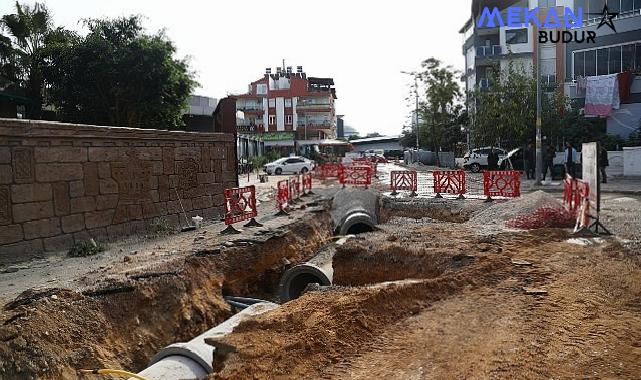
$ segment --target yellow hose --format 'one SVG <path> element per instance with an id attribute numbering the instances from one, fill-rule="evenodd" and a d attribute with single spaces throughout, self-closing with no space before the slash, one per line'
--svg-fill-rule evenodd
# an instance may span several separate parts
<path id="1" fill-rule="evenodd" d="M 122 377 L 130 378 L 134 378 L 140 380 L 147 380 L 147 379 L 137 374 L 122 370 L 114 369 L 97 369 L 89 370 L 83 369 L 79 372 L 88 373 L 98 374 L 111 375 L 116 375 Z"/>

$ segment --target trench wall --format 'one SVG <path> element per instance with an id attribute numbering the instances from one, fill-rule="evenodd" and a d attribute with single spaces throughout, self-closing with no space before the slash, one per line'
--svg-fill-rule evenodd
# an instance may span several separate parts
<path id="1" fill-rule="evenodd" d="M 176 227 L 183 222 L 178 194 L 189 217 L 197 214 L 209 219 L 218 218 L 222 210 L 224 188 L 236 186 L 234 135 L 219 133 L 196 133 L 80 125 L 12 119 L 0 119 L 0 264 L 24 261 L 47 252 L 67 249 L 76 242 L 93 238 L 99 241 L 111 241 L 123 236 L 145 233 L 160 220 Z"/>

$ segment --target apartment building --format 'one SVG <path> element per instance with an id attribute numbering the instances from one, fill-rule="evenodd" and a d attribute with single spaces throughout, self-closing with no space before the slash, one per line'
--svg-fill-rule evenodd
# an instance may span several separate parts
<path id="1" fill-rule="evenodd" d="M 619 88 L 620 104 L 618 109 L 614 109 L 611 114 L 605 117 L 606 131 L 610 134 L 626 138 L 641 126 L 641 0 L 607 0 L 608 11 L 620 13 L 613 20 L 616 32 L 607 27 L 598 28 L 598 36 L 593 44 L 569 43 L 565 45 L 565 73 L 566 79 L 564 88 L 566 95 L 575 100 L 581 105 L 585 105 L 586 91 L 580 85 L 582 78 L 603 76 L 613 74 L 626 73 L 627 75 L 619 78 Z M 602 17 L 594 14 L 602 12 L 604 2 L 592 0 L 574 0 L 574 8 L 582 7 L 584 14 L 584 24 L 580 31 L 596 31 Z"/>
<path id="2" fill-rule="evenodd" d="M 566 95 L 576 100 L 581 106 L 585 101 L 585 90 L 580 89 L 581 78 L 629 72 L 630 83 L 624 87 L 626 93 L 621 95 L 620 108 L 616 109 L 608 116 L 604 118 L 608 133 L 625 138 L 641 124 L 641 0 L 472 0 L 471 16 L 460 31 L 463 36 L 463 53 L 465 57 L 464 79 L 466 90 L 470 91 L 475 88 L 490 89 L 490 71 L 497 65 L 503 69 L 510 63 L 522 68 L 528 73 L 533 74 L 538 53 L 540 56 L 540 71 L 543 91 L 561 90 Z M 539 7 L 539 19 L 542 24 L 551 8 L 562 22 L 567 8 L 582 16 L 581 27 L 571 29 L 580 36 L 585 32 L 595 33 L 596 37 L 592 43 L 586 40 L 539 44 L 538 39 L 539 30 L 536 25 L 514 27 L 502 25 L 496 27 L 478 26 L 480 17 L 486 7 L 490 9 L 498 8 L 503 20 L 508 20 L 508 7 L 518 7 L 532 9 Z M 613 20 L 616 32 L 605 26 L 598 29 L 605 4 L 609 11 L 619 13 Z M 564 27 L 550 29 L 556 31 L 569 30 Z"/>
<path id="3" fill-rule="evenodd" d="M 295 152 L 298 143 L 337 138 L 335 106 L 336 94 L 333 78 L 308 77 L 301 66 L 297 67 L 296 72 L 292 72 L 292 67 L 282 65 L 273 73 L 271 68 L 267 68 L 263 77 L 249 84 L 248 93 L 234 96 L 237 98 L 236 109 L 244 113 L 244 118 L 238 121 L 238 132 L 259 134 L 264 142 L 266 149 L 277 148 L 284 152 Z"/>

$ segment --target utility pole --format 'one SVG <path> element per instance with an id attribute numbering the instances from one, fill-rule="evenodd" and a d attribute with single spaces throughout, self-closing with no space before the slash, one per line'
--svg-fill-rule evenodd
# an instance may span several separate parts
<path id="1" fill-rule="evenodd" d="M 536 46 L 536 97 L 536 155 L 535 178 L 535 185 L 541 185 L 542 178 L 543 160 L 542 134 L 541 105 L 541 88 L 540 51 L 540 43 L 535 40 Z"/>

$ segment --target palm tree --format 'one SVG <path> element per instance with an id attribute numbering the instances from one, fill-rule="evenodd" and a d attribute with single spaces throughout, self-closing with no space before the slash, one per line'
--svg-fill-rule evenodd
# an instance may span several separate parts
<path id="1" fill-rule="evenodd" d="M 46 6 L 40 3 L 36 3 L 32 6 L 15 3 L 16 13 L 4 15 L 0 20 L 0 28 L 4 31 L 8 32 L 8 36 L 1 35 L 4 48 L 2 54 L 12 54 L 17 64 L 16 80 L 18 85 L 25 88 L 27 95 L 32 101 L 34 105 L 26 112 L 29 118 L 40 118 L 43 100 L 43 67 L 45 63 L 44 52 L 46 45 L 46 39 L 52 28 L 51 16 Z M 12 58 L 4 57 L 4 61 L 10 62 Z"/>

